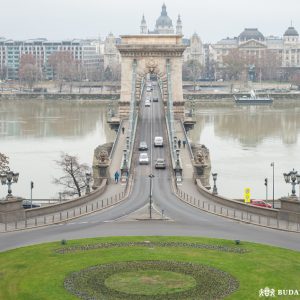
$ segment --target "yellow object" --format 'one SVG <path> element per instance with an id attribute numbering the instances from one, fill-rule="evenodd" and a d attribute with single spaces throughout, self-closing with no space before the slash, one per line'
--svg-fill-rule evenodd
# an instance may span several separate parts
<path id="1" fill-rule="evenodd" d="M 244 202 L 246 203 L 250 203 L 251 196 L 250 189 L 251 188 L 245 188 L 244 191 Z"/>

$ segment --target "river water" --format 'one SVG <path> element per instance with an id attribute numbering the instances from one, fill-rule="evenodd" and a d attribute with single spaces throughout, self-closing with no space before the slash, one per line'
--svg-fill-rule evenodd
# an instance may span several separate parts
<path id="1" fill-rule="evenodd" d="M 217 180 L 218 193 L 231 198 L 243 198 L 244 188 L 250 188 L 252 199 L 266 199 L 265 178 L 268 178 L 268 199 L 272 199 L 273 189 L 272 185 L 273 177 L 273 171 L 270 164 L 274 161 L 274 189 L 275 199 L 291 193 L 291 184 L 286 184 L 283 177 L 283 173 L 291 171 L 294 167 L 300 174 L 300 104 L 284 103 L 271 106 L 258 106 L 210 105 L 202 105 L 197 107 L 196 114 L 197 123 L 194 130 L 189 133 L 192 141 L 204 144 L 209 148 L 212 162 L 212 172 L 218 173 Z M 299 196 L 299 184 L 296 189 Z"/>
<path id="2" fill-rule="evenodd" d="M 198 106 L 196 112 L 197 123 L 194 130 L 188 133 L 192 141 L 205 144 L 210 150 L 212 166 L 212 172 L 218 172 L 217 186 L 219 194 L 234 198 L 243 198 L 243 192 L 246 187 L 251 189 L 251 197 L 257 199 L 266 197 L 264 180 L 267 176 L 269 181 L 268 198 L 272 199 L 272 168 L 269 164 L 274 161 L 275 165 L 275 198 L 287 195 L 291 192 L 291 185 L 284 182 L 282 173 L 290 171 L 294 168 L 300 172 L 300 104 L 276 105 L 269 107 L 240 107 L 219 104 Z M 58 198 L 58 194 L 61 188 L 52 183 L 53 179 L 60 176 L 61 172 L 55 163 L 63 152 L 78 156 L 80 161 L 91 165 L 94 148 L 103 143 L 113 141 L 115 134 L 106 123 L 106 105 L 98 102 L 44 101 L 0 101 L 0 151 L 9 156 L 11 169 L 20 173 L 19 182 L 12 186 L 13 194 L 28 198 L 30 197 L 30 181 L 34 181 L 33 198 Z M 0 186 L 0 199 L 7 194 L 7 186 Z M 296 189 L 299 194 L 299 184 Z"/>
<path id="3" fill-rule="evenodd" d="M 12 185 L 13 194 L 26 198 L 30 198 L 30 181 L 34 181 L 33 198 L 38 199 L 53 198 L 57 199 L 61 187 L 53 184 L 53 179 L 61 176 L 63 174 L 54 161 L 59 159 L 62 152 L 78 156 L 80 162 L 92 165 L 93 151 L 98 145 L 114 139 L 115 133 L 110 130 L 106 122 L 106 109 L 105 104 L 97 102 L 43 101 L 36 101 L 4 101 L 0 102 L 0 152 L 4 153 L 9 156 L 10 166 L 13 171 L 20 173 L 18 183 Z M 0 199 L 7 194 L 7 186 L 0 186 Z"/>

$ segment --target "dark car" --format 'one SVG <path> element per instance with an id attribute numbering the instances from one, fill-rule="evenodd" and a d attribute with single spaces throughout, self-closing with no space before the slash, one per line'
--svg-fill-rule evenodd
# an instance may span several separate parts
<path id="1" fill-rule="evenodd" d="M 27 209 L 40 207 L 40 205 L 33 202 L 32 201 L 32 205 L 30 200 L 23 200 L 22 205 L 24 209 Z"/>

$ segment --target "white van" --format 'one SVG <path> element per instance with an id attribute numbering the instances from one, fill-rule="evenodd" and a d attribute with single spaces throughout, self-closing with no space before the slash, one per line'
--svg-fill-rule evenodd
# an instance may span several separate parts
<path id="1" fill-rule="evenodd" d="M 163 147 L 163 137 L 159 136 L 156 136 L 154 139 L 154 147 Z"/>

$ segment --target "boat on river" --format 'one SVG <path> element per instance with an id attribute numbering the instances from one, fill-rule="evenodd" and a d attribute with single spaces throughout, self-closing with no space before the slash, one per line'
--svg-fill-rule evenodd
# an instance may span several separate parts
<path id="1" fill-rule="evenodd" d="M 273 99 L 271 97 L 267 96 L 263 97 L 261 96 L 257 96 L 254 90 L 251 90 L 250 95 L 250 96 L 245 95 L 241 96 L 238 97 L 234 95 L 235 102 L 236 104 L 255 105 L 267 104 L 271 104 L 273 103 Z"/>

